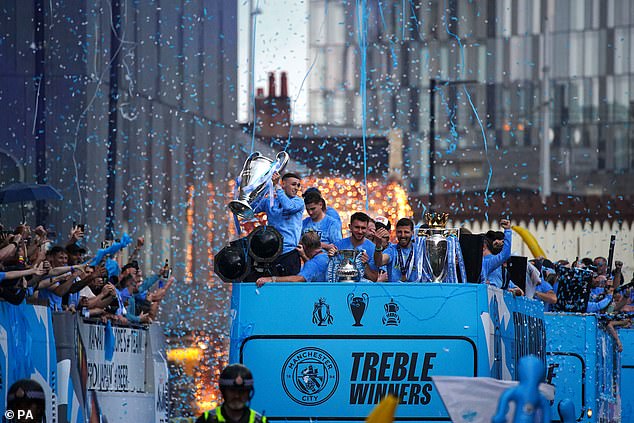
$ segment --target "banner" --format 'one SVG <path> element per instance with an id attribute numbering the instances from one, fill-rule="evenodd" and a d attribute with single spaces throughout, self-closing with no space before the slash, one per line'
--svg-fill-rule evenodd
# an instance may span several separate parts
<path id="1" fill-rule="evenodd" d="M 138 363 L 145 363 L 146 333 L 143 329 L 116 327 L 112 328 L 114 339 L 114 350 L 111 361 L 106 359 L 107 345 L 106 326 L 97 324 L 81 324 L 79 328 L 86 350 L 88 372 L 87 385 L 87 390 L 121 392 L 145 392 L 145 366 Z"/>

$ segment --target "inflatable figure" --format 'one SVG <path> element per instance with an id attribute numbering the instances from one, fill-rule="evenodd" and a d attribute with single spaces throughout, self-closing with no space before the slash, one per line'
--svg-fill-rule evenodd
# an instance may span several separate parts
<path id="1" fill-rule="evenodd" d="M 550 405 L 546 398 L 539 391 L 539 384 L 544 380 L 545 372 L 545 367 L 541 360 L 534 356 L 529 355 L 521 358 L 519 362 L 519 385 L 504 392 L 499 401 L 497 411 L 492 419 L 492 423 L 505 423 L 510 401 L 515 402 L 515 411 L 512 420 L 513 423 L 535 423 L 539 422 L 546 423 L 551 423 Z"/>
<path id="2" fill-rule="evenodd" d="M 560 421 L 563 423 L 576 423 L 574 403 L 569 399 L 565 399 L 560 401 L 558 405 L 558 413 L 560 417 Z"/>

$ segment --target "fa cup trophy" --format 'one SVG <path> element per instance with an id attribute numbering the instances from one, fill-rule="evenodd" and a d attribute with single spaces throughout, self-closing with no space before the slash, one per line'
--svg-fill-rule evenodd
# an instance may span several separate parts
<path id="1" fill-rule="evenodd" d="M 446 228 L 447 221 L 449 216 L 447 213 L 428 212 L 424 214 L 424 218 L 428 227 L 420 229 L 418 233 L 420 239 L 417 243 L 417 254 L 421 259 L 418 260 L 419 274 L 421 277 L 421 282 L 440 282 L 457 283 L 458 281 L 456 266 L 460 270 L 462 281 L 466 280 L 464 265 L 458 240 L 459 234 L 459 228 Z"/>
<path id="2" fill-rule="evenodd" d="M 255 152 L 249 156 L 245 162 L 239 177 L 239 189 L 237 198 L 228 204 L 229 209 L 236 215 L 242 218 L 249 219 L 253 217 L 254 213 L 253 209 L 257 204 L 267 193 L 271 184 L 271 179 L 274 172 L 281 172 L 285 167 L 289 160 L 289 155 L 285 152 L 278 153 L 275 161 L 263 156 L 259 152 Z"/>
<path id="3" fill-rule="evenodd" d="M 363 266 L 361 263 L 360 258 L 363 252 L 358 250 L 339 250 L 337 254 L 329 260 L 327 275 L 328 282 L 359 282 L 363 275 Z"/>

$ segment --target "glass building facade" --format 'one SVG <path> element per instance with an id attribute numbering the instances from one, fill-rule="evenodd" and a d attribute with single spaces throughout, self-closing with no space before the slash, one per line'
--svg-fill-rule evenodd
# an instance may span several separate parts
<path id="1" fill-rule="evenodd" d="M 544 180 L 539 176 L 549 169 L 551 192 L 610 195 L 634 193 L 634 134 L 631 127 L 634 116 L 634 4 L 626 0 L 517 0 L 371 1 L 365 2 L 310 0 L 310 57 L 316 62 L 310 76 L 310 119 L 318 123 L 360 126 L 364 117 L 368 127 L 379 130 L 397 127 L 405 132 L 404 170 L 414 193 L 426 194 L 428 187 L 430 92 L 431 79 L 436 80 L 434 112 L 436 117 L 436 193 L 517 187 L 540 191 Z M 361 95 L 364 56 L 367 94 L 364 111 Z"/>

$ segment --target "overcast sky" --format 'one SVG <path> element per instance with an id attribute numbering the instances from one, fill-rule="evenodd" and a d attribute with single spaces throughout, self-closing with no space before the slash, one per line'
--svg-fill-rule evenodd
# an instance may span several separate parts
<path id="1" fill-rule="evenodd" d="M 308 0 L 242 0 L 239 6 L 239 66 L 238 79 L 240 90 L 238 100 L 239 106 L 239 120 L 246 123 L 248 116 L 248 108 L 252 108 L 251 93 L 247 93 L 249 76 L 249 5 L 251 1 L 254 9 L 258 6 L 261 12 L 257 17 L 255 29 L 256 38 L 254 51 L 255 59 L 255 86 L 265 88 L 265 93 L 268 94 L 267 73 L 274 70 L 277 74 L 277 87 L 279 91 L 279 75 L 281 71 L 288 71 L 289 95 L 293 104 L 293 122 L 306 122 L 307 110 L 307 95 L 308 85 L 306 81 L 300 93 L 299 89 L 308 69 Z"/>

